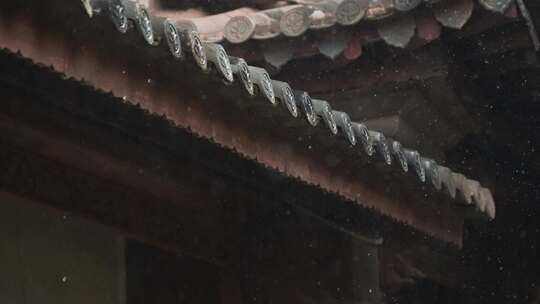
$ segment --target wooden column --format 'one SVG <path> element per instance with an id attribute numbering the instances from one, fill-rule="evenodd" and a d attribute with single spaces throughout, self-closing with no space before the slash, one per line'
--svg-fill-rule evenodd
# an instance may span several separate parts
<path id="1" fill-rule="evenodd" d="M 255 217 L 246 230 L 244 256 L 239 263 L 242 269 L 243 303 L 379 303 L 379 277 L 378 248 L 380 240 L 334 226 L 302 209 L 285 205 L 274 205 L 272 210 L 262 211 L 258 208 L 259 216 Z"/>

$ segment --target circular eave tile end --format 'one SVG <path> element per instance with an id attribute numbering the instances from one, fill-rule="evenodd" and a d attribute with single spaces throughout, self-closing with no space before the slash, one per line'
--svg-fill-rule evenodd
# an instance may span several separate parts
<path id="1" fill-rule="evenodd" d="M 235 16 L 229 20 L 225 27 L 224 31 L 224 35 L 227 40 L 232 43 L 241 43 L 246 41 L 250 39 L 253 35 L 255 31 L 255 24 L 249 17 L 245 16 Z"/>
<path id="2" fill-rule="evenodd" d="M 150 18 L 148 13 L 146 9 L 138 4 L 137 9 L 137 16 L 136 16 L 138 27 L 145 40 L 148 44 L 153 45 L 155 44 L 154 35 Z"/>
<path id="3" fill-rule="evenodd" d="M 306 92 L 307 93 L 303 93 L 301 102 L 306 116 L 306 118 L 309 124 L 315 127 L 318 123 L 318 119 L 316 114 L 315 113 L 313 106 L 312 100 L 308 93 Z"/>
<path id="4" fill-rule="evenodd" d="M 392 163 L 392 159 L 389 147 L 388 146 L 386 139 L 384 136 L 385 135 L 380 134 L 379 138 L 377 140 L 377 147 L 384 160 L 387 165 L 391 165 Z"/>
<path id="5" fill-rule="evenodd" d="M 347 138 L 347 139 L 352 146 L 355 146 L 357 141 L 350 117 L 346 114 L 342 114 L 342 129 Z"/>
<path id="6" fill-rule="evenodd" d="M 284 102 L 289 112 L 294 118 L 298 118 L 298 109 L 296 105 L 294 94 L 289 86 L 285 86 L 283 94 L 284 94 Z"/>
<path id="7" fill-rule="evenodd" d="M 172 55 L 176 58 L 181 58 L 182 56 L 182 46 L 179 32 L 175 25 L 170 21 L 169 20 L 165 20 L 163 24 L 164 32 L 169 49 Z"/>
<path id="8" fill-rule="evenodd" d="M 248 93 L 248 94 L 252 96 L 255 94 L 254 90 L 254 86 L 249 69 L 246 63 L 242 61 L 240 68 L 240 77 L 242 81 L 244 87 Z"/>
<path id="9" fill-rule="evenodd" d="M 335 12 L 336 16 L 337 22 L 342 25 L 352 25 L 360 21 L 364 17 L 369 5 L 369 0 L 343 0 L 337 7 Z"/>
<path id="10" fill-rule="evenodd" d="M 198 66 L 203 70 L 207 70 L 207 59 L 204 47 L 198 34 L 196 31 L 190 30 L 189 33 L 189 38 L 191 49 L 192 54 Z"/>
<path id="11" fill-rule="evenodd" d="M 425 170 L 424 165 L 418 152 L 417 151 L 407 150 L 405 153 L 408 162 L 410 166 L 411 166 L 415 169 L 415 173 L 416 173 L 421 182 L 425 182 L 426 178 Z"/>
<path id="12" fill-rule="evenodd" d="M 231 66 L 229 57 L 226 52 L 222 46 L 218 45 L 217 48 L 216 52 L 217 58 L 217 65 L 220 72 L 223 76 L 228 82 L 232 82 L 235 80 L 234 79 Z"/>
<path id="13" fill-rule="evenodd" d="M 123 4 L 119 1 L 118 0 L 114 0 L 110 2 L 109 3 L 109 8 L 108 6 L 110 16 L 114 24 L 118 31 L 122 33 L 126 33 L 128 28 L 128 19 L 126 13 L 126 9 Z"/>
<path id="14" fill-rule="evenodd" d="M 326 109 L 325 107 L 323 114 L 325 122 L 330 131 L 333 135 L 336 135 L 338 132 L 337 126 L 334 115 L 329 107 L 327 107 Z"/>
<path id="15" fill-rule="evenodd" d="M 262 84 L 262 90 L 264 95 L 269 102 L 274 105 L 276 104 L 275 93 L 269 75 L 265 72 L 262 77 L 262 81 L 261 86 Z"/>
<path id="16" fill-rule="evenodd" d="M 408 164 L 402 149 L 402 147 L 400 143 L 396 141 L 395 141 L 393 142 L 392 143 L 392 149 L 394 157 L 397 159 L 401 167 L 404 172 L 408 172 Z"/>
<path id="17" fill-rule="evenodd" d="M 356 138 L 353 131 L 352 126 L 349 125 L 344 128 L 344 132 L 347 138 L 347 139 L 352 146 L 355 146 L 356 144 Z"/>
<path id="18" fill-rule="evenodd" d="M 292 37 L 296 37 L 301 35 L 307 31 L 310 25 L 311 21 L 309 16 L 309 12 L 307 8 L 303 6 L 299 6 L 289 10 L 281 17 L 280 22 L 280 28 L 282 33 L 286 36 Z"/>

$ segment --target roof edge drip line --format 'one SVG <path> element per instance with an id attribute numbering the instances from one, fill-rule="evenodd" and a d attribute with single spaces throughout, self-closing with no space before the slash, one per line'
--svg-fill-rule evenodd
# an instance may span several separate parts
<path id="1" fill-rule="evenodd" d="M 445 191 L 453 200 L 458 196 L 465 202 L 455 202 L 473 207 L 490 219 L 495 218 L 496 209 L 491 191 L 481 186 L 478 181 L 469 179 L 462 174 L 454 172 L 447 167 L 437 164 L 434 160 L 421 156 L 418 151 L 403 148 L 400 143 L 384 136 L 384 134 L 369 129 L 362 123 L 352 121 L 347 113 L 332 109 L 327 101 L 311 98 L 308 92 L 292 89 L 287 83 L 271 79 L 265 69 L 247 65 L 243 59 L 228 56 L 224 48 L 219 44 L 202 42 L 197 31 L 190 27 L 186 27 L 165 18 L 148 14 L 145 7 L 133 0 L 81 0 L 90 17 L 97 13 L 108 13 L 119 33 L 126 33 L 129 29 L 136 28 L 143 36 L 145 42 L 153 47 L 162 46 L 166 47 L 174 58 L 185 58 L 186 53 L 190 53 L 196 63 L 203 71 L 214 70 L 229 84 L 239 78 L 248 96 L 258 94 L 273 105 L 280 104 L 289 112 L 292 117 L 303 116 L 311 127 L 327 127 L 331 136 L 341 136 L 351 148 L 365 152 L 369 157 L 376 153 L 386 165 L 397 164 L 403 172 L 414 171 L 421 183 L 430 183 L 436 190 Z M 161 43 L 164 39 L 168 42 Z"/>

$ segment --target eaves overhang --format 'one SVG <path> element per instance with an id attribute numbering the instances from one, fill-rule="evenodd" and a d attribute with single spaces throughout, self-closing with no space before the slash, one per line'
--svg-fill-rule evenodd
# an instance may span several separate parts
<path id="1" fill-rule="evenodd" d="M 77 79 L 84 79 L 100 89 L 112 91 L 114 95 L 138 104 L 149 111 L 166 117 L 177 125 L 191 130 L 287 176 L 293 177 L 379 212 L 434 236 L 453 242 L 460 243 L 464 215 L 469 208 L 489 218 L 495 217 L 495 205 L 490 191 L 479 183 L 447 168 L 413 150 L 408 149 L 381 133 L 367 129 L 363 123 L 352 121 L 346 113 L 332 109 L 331 103 L 311 96 L 305 91 L 293 89 L 286 83 L 271 79 L 264 69 L 250 66 L 242 59 L 229 57 L 221 45 L 201 42 L 196 31 L 176 26 L 166 19 L 150 15 L 134 1 L 91 1 L 92 19 L 81 19 L 86 15 L 80 5 L 66 4 L 61 1 L 38 3 L 31 7 L 32 14 L 23 16 L 19 5 L 9 11 L 16 14 L 8 18 L 4 15 L 0 43 L 12 51 L 18 51 L 38 62 L 50 64 L 57 70 Z M 55 7 L 56 15 L 47 15 L 42 12 Z M 112 30 L 115 26 L 124 36 Z M 27 5 L 23 12 L 28 13 Z"/>

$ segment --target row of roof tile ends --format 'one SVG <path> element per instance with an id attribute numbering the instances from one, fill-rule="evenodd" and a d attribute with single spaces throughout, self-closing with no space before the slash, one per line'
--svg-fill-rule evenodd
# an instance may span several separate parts
<path id="1" fill-rule="evenodd" d="M 251 39 L 269 39 L 283 35 L 289 37 L 297 37 L 302 35 L 309 29 L 323 29 L 337 25 L 348 26 L 356 24 L 363 20 L 376 21 L 376 35 L 392 46 L 401 47 L 406 47 L 413 37 L 417 26 L 430 25 L 435 28 L 439 27 L 431 23 L 439 23 L 446 27 L 457 29 L 462 28 L 471 17 L 474 7 L 474 0 L 290 0 L 290 4 L 265 10 L 259 11 L 247 8 L 243 8 L 211 16 L 192 18 L 181 17 L 176 21 L 186 23 L 198 30 L 202 39 L 207 42 L 219 42 L 225 39 L 232 43 L 241 43 Z M 490 11 L 503 13 L 511 7 L 515 0 L 477 0 L 481 6 Z M 407 13 L 421 7 L 429 7 L 433 14 L 423 15 L 418 22 L 413 14 Z M 168 12 L 171 17 L 176 14 Z"/>
<path id="2" fill-rule="evenodd" d="M 438 190 L 445 190 L 454 199 L 457 195 L 461 196 L 467 205 L 472 205 L 489 218 L 495 218 L 495 204 L 490 190 L 481 186 L 478 181 L 469 179 L 462 174 L 453 172 L 449 168 L 439 165 L 433 160 L 422 156 L 416 151 L 404 148 L 400 143 L 384 136 L 382 133 L 370 130 L 362 123 L 352 122 L 347 113 L 333 110 L 327 101 L 311 98 L 307 92 L 292 89 L 287 83 L 271 79 L 264 68 L 250 66 L 241 58 L 229 56 L 220 44 L 202 42 L 196 30 L 182 28 L 165 18 L 148 15 L 148 10 L 138 3 L 130 0 L 81 0 L 90 16 L 102 12 L 109 14 L 117 30 L 124 34 L 133 26 L 141 33 L 147 43 L 152 46 L 158 46 L 164 40 L 172 56 L 178 59 L 184 59 L 186 53 L 190 53 L 196 63 L 204 72 L 213 67 L 227 82 L 232 83 L 236 75 L 240 79 L 247 94 L 252 95 L 260 94 L 273 105 L 278 105 L 278 99 L 294 119 L 303 114 L 312 128 L 324 124 L 334 136 L 340 131 L 352 148 L 360 146 L 370 157 L 375 153 L 380 154 L 387 165 L 391 165 L 395 160 L 405 173 L 412 167 L 421 182 L 429 182 Z"/>
<path id="3" fill-rule="evenodd" d="M 362 20 L 381 21 L 377 23 L 377 34 L 388 44 L 399 47 L 405 47 L 414 35 L 417 24 L 413 15 L 405 13 L 426 5 L 432 9 L 434 18 L 442 25 L 450 28 L 459 29 L 463 27 L 472 15 L 474 0 L 292 0 L 297 4 L 262 11 L 246 15 L 234 16 L 224 25 L 223 36 L 211 42 L 217 42 L 224 38 L 231 43 L 241 43 L 251 38 L 258 39 L 267 39 L 276 37 L 281 34 L 291 37 L 301 36 L 309 29 L 319 29 L 326 28 L 336 25 L 348 26 L 356 24 Z M 503 13 L 511 6 L 514 0 L 478 0 L 482 7 L 494 12 Z"/>

